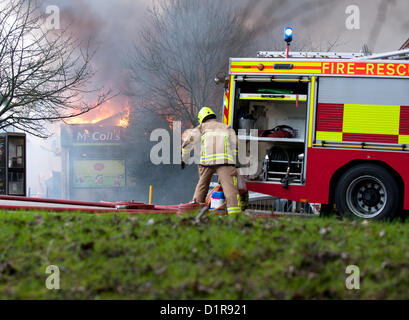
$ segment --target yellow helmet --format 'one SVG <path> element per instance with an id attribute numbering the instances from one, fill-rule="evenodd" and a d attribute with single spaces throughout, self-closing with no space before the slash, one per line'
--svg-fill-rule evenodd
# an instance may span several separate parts
<path id="1" fill-rule="evenodd" d="M 203 120 L 210 115 L 214 115 L 216 118 L 216 115 L 211 108 L 207 107 L 202 107 L 198 114 L 198 119 L 200 124 L 202 124 Z"/>

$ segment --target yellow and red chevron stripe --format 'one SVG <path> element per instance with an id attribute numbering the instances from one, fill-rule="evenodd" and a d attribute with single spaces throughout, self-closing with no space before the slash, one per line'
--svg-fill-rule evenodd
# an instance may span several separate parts
<path id="1" fill-rule="evenodd" d="M 223 114 L 223 123 L 226 124 L 228 123 L 229 105 L 229 95 L 228 90 L 226 93 L 225 91 L 224 97 Z"/>
<path id="2" fill-rule="evenodd" d="M 233 90 L 234 82 L 234 77 L 230 75 L 229 85 L 227 89 L 225 91 L 224 97 L 223 116 L 223 123 L 226 124 L 231 125 L 231 104 L 233 100 L 233 96 L 234 88 Z"/>
<path id="3" fill-rule="evenodd" d="M 294 74 L 339 75 L 343 75 L 347 76 L 351 75 L 374 76 L 409 77 L 409 63 L 395 62 L 358 62 L 336 61 L 327 60 L 321 61 L 283 60 L 259 60 L 247 61 L 249 60 L 232 59 L 230 65 L 230 74 Z M 280 69 L 280 65 L 288 65 L 291 64 L 291 68 Z"/>

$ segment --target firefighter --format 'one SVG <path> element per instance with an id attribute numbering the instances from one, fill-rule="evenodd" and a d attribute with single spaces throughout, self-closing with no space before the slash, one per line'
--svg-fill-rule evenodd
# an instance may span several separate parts
<path id="1" fill-rule="evenodd" d="M 204 204 L 213 173 L 217 173 L 226 198 L 228 214 L 236 214 L 241 212 L 236 165 L 237 149 L 237 136 L 234 130 L 229 126 L 217 121 L 216 115 L 210 107 L 203 107 L 198 114 L 199 126 L 195 127 L 185 138 L 182 145 L 182 161 L 181 168 L 184 169 L 185 163 L 189 160 L 191 149 L 195 145 L 201 141 L 201 152 L 200 163 L 198 167 L 199 173 L 199 180 L 195 190 L 193 201 Z"/>

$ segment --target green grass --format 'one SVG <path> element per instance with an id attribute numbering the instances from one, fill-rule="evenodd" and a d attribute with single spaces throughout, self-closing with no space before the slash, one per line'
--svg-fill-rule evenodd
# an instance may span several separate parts
<path id="1" fill-rule="evenodd" d="M 47 213 L 32 213 L 0 212 L 0 299 L 292 299 L 314 299 L 409 298 L 409 224 L 400 222 L 369 222 L 338 220 L 334 218 L 303 218 L 251 219 L 245 216 L 233 217 L 212 216 L 200 225 L 194 225 L 190 216 L 137 215 L 139 216 Z M 361 273 L 360 290 L 349 290 L 345 289 L 346 267 L 351 264 L 359 266 Z M 57 265 L 60 269 L 60 290 L 47 290 L 45 286 L 46 275 L 45 270 L 48 265 Z"/>

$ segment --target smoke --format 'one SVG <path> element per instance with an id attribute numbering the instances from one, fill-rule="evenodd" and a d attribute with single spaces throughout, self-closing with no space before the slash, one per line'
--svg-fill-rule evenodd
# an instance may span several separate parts
<path id="1" fill-rule="evenodd" d="M 409 18 L 405 14 L 409 9 L 409 2 L 404 0 L 387 1 L 383 0 L 358 0 L 354 2 L 360 9 L 361 19 L 361 29 L 352 31 L 347 30 L 345 26 L 346 15 L 345 9 L 351 2 L 346 0 L 243 0 L 223 0 L 228 2 L 243 15 L 244 21 L 256 27 L 258 37 L 261 45 L 265 48 L 282 45 L 282 30 L 284 26 L 290 25 L 295 27 L 295 41 L 307 44 L 312 47 L 317 44 L 325 44 L 331 42 L 339 36 L 341 40 L 337 47 L 338 51 L 359 51 L 364 43 L 368 43 L 376 51 L 389 51 L 397 48 L 409 37 Z M 93 66 L 98 72 L 95 82 L 103 86 L 113 87 L 118 93 L 123 93 L 128 84 L 128 79 L 124 70 L 124 58 L 131 47 L 137 43 L 140 30 L 145 18 L 146 10 L 151 7 L 154 1 L 146 0 L 122 0 L 118 1 L 106 0 L 42 0 L 42 7 L 49 5 L 57 5 L 60 9 L 62 27 L 69 27 L 74 34 L 84 41 L 91 39 L 93 48 L 97 49 L 93 62 Z M 264 48 L 254 48 L 254 54 L 259 50 Z"/>
<path id="2" fill-rule="evenodd" d="M 404 0 L 358 0 L 354 2 L 360 9 L 361 19 L 361 29 L 353 31 L 347 30 L 345 26 L 346 15 L 345 10 L 351 1 L 343 0 L 275 0 L 223 0 L 231 3 L 232 7 L 238 9 L 247 23 L 256 26 L 257 34 L 266 47 L 273 46 L 273 39 L 281 39 L 283 26 L 295 26 L 295 40 L 306 39 L 311 40 L 316 43 L 325 43 L 330 42 L 341 35 L 342 42 L 337 49 L 341 51 L 359 51 L 364 43 L 368 42 L 373 45 L 375 51 L 385 51 L 397 49 L 409 36 L 409 18 L 405 14 L 409 9 L 409 2 Z M 127 85 L 128 80 L 124 71 L 124 59 L 131 46 L 137 43 L 139 33 L 144 20 L 146 9 L 151 7 L 154 1 L 144 0 L 122 0 L 118 1 L 106 0 L 55 0 L 51 2 L 43 0 L 43 7 L 53 4 L 60 8 L 62 27 L 68 27 L 79 37 L 84 41 L 91 39 L 94 47 L 98 49 L 94 58 L 94 66 L 98 73 L 96 81 L 105 86 L 108 84 L 121 92 Z M 260 49 L 254 48 L 254 54 Z"/>
<path id="3" fill-rule="evenodd" d="M 119 1 L 97 0 L 56 0 L 49 2 L 44 0 L 42 4 L 44 8 L 49 5 L 56 5 L 60 10 L 61 24 L 62 28 L 69 28 L 71 32 L 85 43 L 90 39 L 92 48 L 97 50 L 93 62 L 95 68 L 98 72 L 96 80 L 104 85 L 109 84 L 119 90 L 126 81 L 122 75 L 123 65 L 121 57 L 128 46 L 136 40 L 137 33 L 146 8 L 150 1 L 146 0 L 123 0 Z"/>
<path id="4" fill-rule="evenodd" d="M 59 154 L 61 150 L 60 145 L 59 126 L 54 124 L 48 129 L 52 132 L 58 133 L 46 140 L 32 136 L 27 136 L 27 183 L 28 189 L 27 191 L 29 196 L 38 197 L 47 197 L 47 186 L 46 184 L 48 179 L 52 178 L 53 172 L 61 172 L 61 159 Z M 53 190 L 48 190 L 49 194 Z"/>

